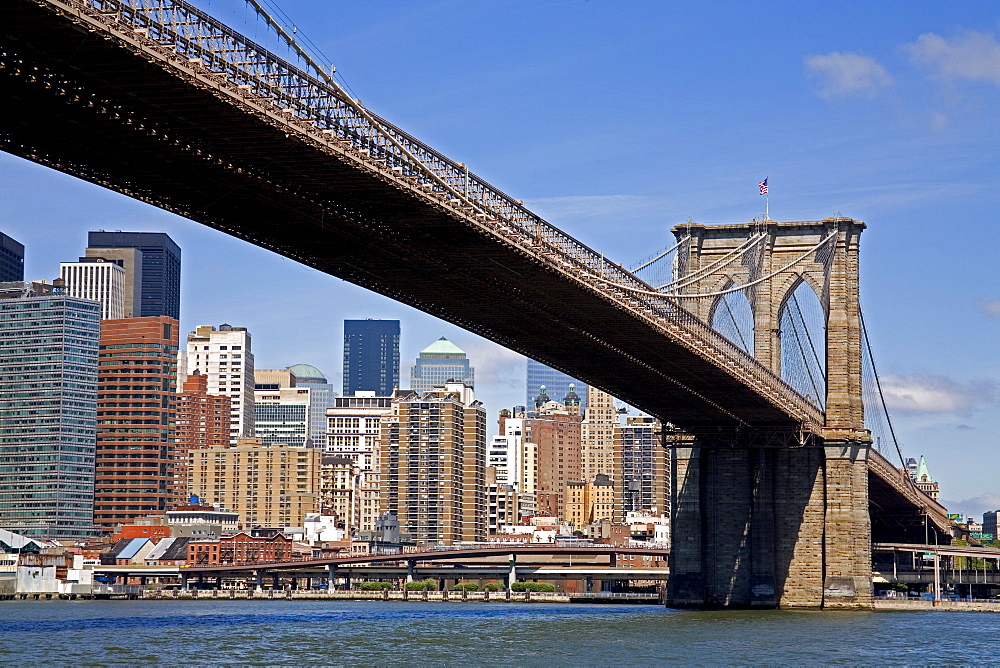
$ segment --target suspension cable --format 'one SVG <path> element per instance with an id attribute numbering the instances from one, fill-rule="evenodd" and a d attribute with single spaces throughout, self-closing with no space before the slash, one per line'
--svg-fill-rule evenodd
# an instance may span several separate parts
<path id="1" fill-rule="evenodd" d="M 863 335 L 865 342 L 867 351 L 875 380 L 877 390 L 889 429 L 890 435 L 900 460 L 901 467 L 906 468 L 905 460 L 895 433 L 885 400 L 874 358 L 862 310 L 859 305 L 858 313 Z M 909 475 L 907 478 L 912 480 Z"/>
<path id="2" fill-rule="evenodd" d="M 453 187 L 415 156 L 385 128 L 383 124 L 357 100 L 348 95 L 329 73 L 298 45 L 294 38 L 269 13 L 258 0 L 246 0 L 264 20 L 282 39 L 300 57 L 332 88 L 341 95 L 344 102 L 362 116 L 388 140 L 400 153 L 408 158 L 414 165 L 418 166 L 435 182 L 456 198 L 483 212 L 487 212 L 483 206 L 457 189 Z"/>
<path id="3" fill-rule="evenodd" d="M 793 316 L 789 313 L 789 321 L 791 325 L 792 333 L 794 334 L 801 358 L 807 375 L 817 398 L 818 403 L 821 395 L 818 387 L 810 364 L 798 330 L 798 325 L 795 321 Z M 803 330 L 805 330 L 805 324 L 803 320 Z"/>
<path id="4" fill-rule="evenodd" d="M 755 237 L 752 237 L 735 249 L 714 262 L 689 274 L 657 287 L 658 290 L 663 290 L 667 288 L 679 289 L 687 286 L 697 281 L 704 275 L 710 272 L 719 266 L 730 263 L 728 261 L 734 256 L 742 254 L 758 243 L 766 239 L 767 234 L 762 233 Z"/>
<path id="5" fill-rule="evenodd" d="M 632 273 L 636 273 L 644 269 L 671 253 L 687 241 L 691 239 L 691 235 L 688 235 L 676 243 L 676 244 L 640 266 L 630 270 Z"/>
<path id="6" fill-rule="evenodd" d="M 632 293 L 677 299 L 687 299 L 713 297 L 729 294 L 740 291 L 767 281 L 797 264 L 838 235 L 838 231 L 834 230 L 833 232 L 817 244 L 784 266 L 767 275 L 743 285 L 729 289 L 710 293 L 681 294 L 669 293 L 657 290 L 649 290 L 625 285 L 591 272 L 589 277 L 612 286 Z"/>

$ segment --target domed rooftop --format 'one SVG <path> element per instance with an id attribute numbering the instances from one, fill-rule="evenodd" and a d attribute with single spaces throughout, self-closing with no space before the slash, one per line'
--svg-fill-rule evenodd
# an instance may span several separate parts
<path id="1" fill-rule="evenodd" d="M 303 383 L 326 384 L 327 380 L 324 374 L 314 366 L 306 364 L 296 364 L 287 368 L 295 375 L 297 383 Z"/>

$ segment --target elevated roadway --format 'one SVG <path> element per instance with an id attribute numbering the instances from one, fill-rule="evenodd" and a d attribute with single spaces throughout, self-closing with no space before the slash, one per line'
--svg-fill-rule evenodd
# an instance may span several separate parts
<path id="1" fill-rule="evenodd" d="M 310 75 L 295 69 L 180 0 L 0 0 L 0 86 L 9 116 L 0 131 L 1 149 L 150 203 L 413 306 L 567 372 L 661 418 L 687 428 L 726 426 L 790 430 L 822 426 L 822 412 L 755 360 L 667 297 L 641 294 L 650 286 L 526 210 L 521 204 Z"/>

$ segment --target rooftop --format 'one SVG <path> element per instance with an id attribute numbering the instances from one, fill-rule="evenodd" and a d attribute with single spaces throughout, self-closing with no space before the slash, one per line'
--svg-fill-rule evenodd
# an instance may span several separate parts
<path id="1" fill-rule="evenodd" d="M 443 336 L 420 352 L 420 357 L 465 357 L 466 353 Z"/>

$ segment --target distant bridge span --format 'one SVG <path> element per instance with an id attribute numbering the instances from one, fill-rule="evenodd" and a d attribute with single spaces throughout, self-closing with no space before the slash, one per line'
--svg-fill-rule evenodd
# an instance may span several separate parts
<path id="1" fill-rule="evenodd" d="M 627 548 L 603 545 L 566 547 L 549 545 L 528 545 L 512 544 L 512 546 L 429 551 L 386 554 L 376 554 L 264 564 L 219 565 L 215 566 L 191 566 L 182 570 L 190 576 L 201 575 L 205 576 L 226 573 L 249 572 L 263 570 L 278 570 L 282 571 L 311 570 L 356 564 L 372 564 L 396 562 L 410 562 L 414 563 L 467 561 L 473 559 L 515 557 L 523 563 L 536 563 L 523 560 L 528 557 L 556 558 L 578 556 L 609 557 L 613 563 L 616 556 L 651 556 L 667 559 L 670 552 L 665 548 Z"/>

